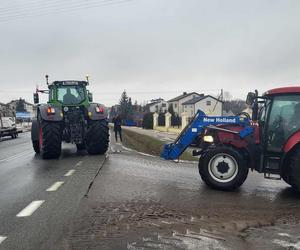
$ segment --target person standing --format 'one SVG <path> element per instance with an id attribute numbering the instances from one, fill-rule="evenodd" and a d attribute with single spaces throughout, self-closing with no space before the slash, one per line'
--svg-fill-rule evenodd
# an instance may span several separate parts
<path id="1" fill-rule="evenodd" d="M 116 143 L 118 140 L 118 133 L 119 135 L 121 143 L 122 141 L 122 129 L 121 127 L 122 121 L 119 114 L 118 116 L 117 114 L 117 116 L 113 118 L 114 128 Z"/>

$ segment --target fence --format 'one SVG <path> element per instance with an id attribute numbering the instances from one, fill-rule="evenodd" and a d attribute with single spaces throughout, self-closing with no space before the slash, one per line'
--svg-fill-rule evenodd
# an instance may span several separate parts
<path id="1" fill-rule="evenodd" d="M 171 115 L 168 111 L 167 113 L 163 114 L 154 113 L 153 116 L 153 129 L 156 130 L 165 132 L 169 132 L 180 133 L 185 126 L 186 126 L 188 122 L 188 118 L 186 113 L 182 113 L 181 117 L 177 116 L 172 117 L 172 113 Z M 163 115 L 163 119 L 162 117 Z"/>

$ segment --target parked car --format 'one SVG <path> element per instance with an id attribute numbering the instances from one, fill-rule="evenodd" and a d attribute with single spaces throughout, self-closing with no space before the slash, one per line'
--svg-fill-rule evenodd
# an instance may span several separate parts
<path id="1" fill-rule="evenodd" d="M 7 136 L 11 136 L 12 140 L 13 139 L 17 138 L 18 134 L 14 118 L 10 117 L 1 117 L 0 115 L 0 138 Z"/>

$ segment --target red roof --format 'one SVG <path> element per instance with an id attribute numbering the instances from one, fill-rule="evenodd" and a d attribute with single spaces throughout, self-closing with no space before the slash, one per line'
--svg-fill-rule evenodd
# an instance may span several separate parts
<path id="1" fill-rule="evenodd" d="M 264 93 L 263 95 L 276 95 L 281 94 L 296 93 L 300 93 L 300 86 L 296 86 L 292 87 L 284 87 L 272 89 Z"/>

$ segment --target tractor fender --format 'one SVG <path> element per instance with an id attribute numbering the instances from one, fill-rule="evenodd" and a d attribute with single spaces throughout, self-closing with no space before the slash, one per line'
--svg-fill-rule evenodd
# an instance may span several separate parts
<path id="1" fill-rule="evenodd" d="M 107 119 L 108 113 L 107 109 L 104 105 L 96 103 L 91 103 L 87 110 L 88 112 L 88 116 L 90 120 L 100 120 Z M 96 109 L 99 108 L 103 110 L 103 112 L 97 112 Z"/>
<path id="2" fill-rule="evenodd" d="M 42 105 L 38 106 L 38 111 L 42 120 L 49 121 L 62 121 L 63 119 L 63 114 L 62 109 L 61 107 L 49 104 L 44 104 L 46 105 Z M 55 112 L 55 113 L 48 114 L 48 108 L 54 108 Z"/>
<path id="3" fill-rule="evenodd" d="M 294 149 L 294 146 L 300 142 L 300 131 L 297 132 L 291 135 L 285 144 L 283 148 L 284 153 L 288 153 L 293 147 Z"/>
<path id="4" fill-rule="evenodd" d="M 36 118 L 32 120 L 31 133 L 31 140 L 34 141 L 39 141 L 39 128 L 37 119 Z"/>

